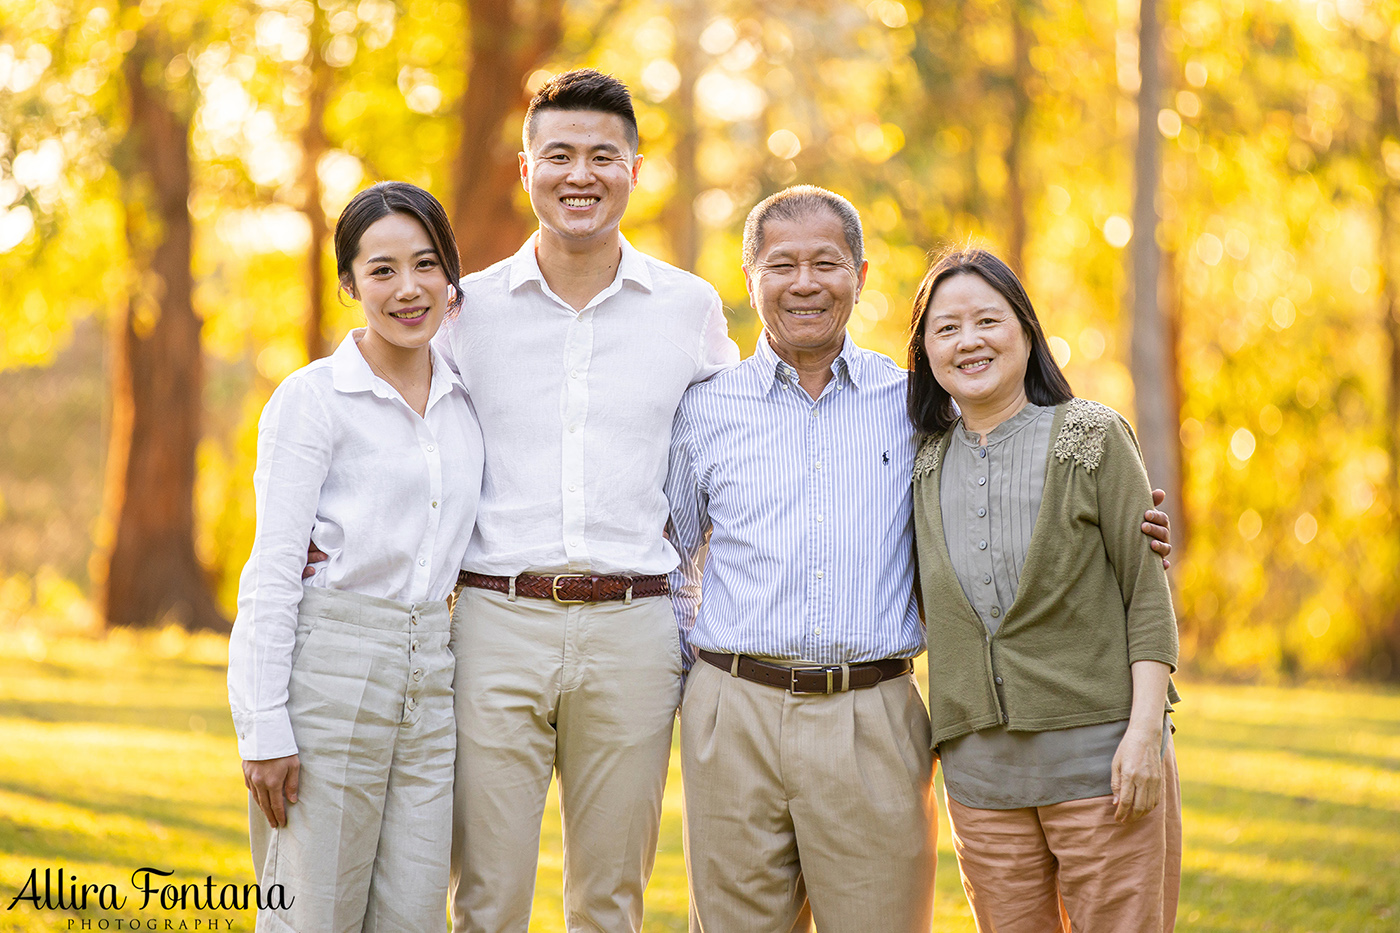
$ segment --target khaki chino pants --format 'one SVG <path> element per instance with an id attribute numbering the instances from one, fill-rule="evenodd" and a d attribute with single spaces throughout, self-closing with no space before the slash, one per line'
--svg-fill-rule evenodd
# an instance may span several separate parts
<path id="1" fill-rule="evenodd" d="M 690 673 L 680 716 L 686 852 L 692 906 L 691 933 L 785 933 L 809 930 L 813 919 L 822 933 L 929 933 L 936 855 L 937 813 L 933 797 L 929 718 L 912 675 L 867 688 L 829 695 L 800 695 L 739 679 L 701 660 Z"/>
<path id="2" fill-rule="evenodd" d="M 287 705 L 300 759 L 299 801 L 287 807 L 287 826 L 273 830 L 250 795 L 250 837 L 256 878 L 264 891 L 272 884 L 282 884 L 291 908 L 259 911 L 255 929 L 275 933 L 424 933 L 445 929 L 455 733 L 451 691 L 453 664 L 449 641 L 449 617 L 446 602 L 408 604 L 322 588 L 307 588 L 300 605 Z"/>
<path id="3" fill-rule="evenodd" d="M 669 597 L 568 605 L 469 587 L 462 590 L 455 609 L 456 697 L 458 745 L 452 851 L 452 918 L 456 933 L 525 933 L 529 923 L 544 806 L 552 770 L 559 774 L 564 831 L 564 902 L 567 930 L 631 933 L 642 928 L 642 894 L 653 867 L 682 670 L 677 626 Z"/>

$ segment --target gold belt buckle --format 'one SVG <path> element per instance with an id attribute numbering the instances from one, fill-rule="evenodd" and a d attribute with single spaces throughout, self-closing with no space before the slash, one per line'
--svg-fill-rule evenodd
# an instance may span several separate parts
<path id="1" fill-rule="evenodd" d="M 571 600 L 561 599 L 558 594 L 558 590 L 561 580 L 571 578 L 586 579 L 589 575 L 578 573 L 564 573 L 553 576 L 551 584 L 551 597 L 556 603 L 563 604 L 581 604 L 587 602 L 587 600 L 581 599 Z"/>

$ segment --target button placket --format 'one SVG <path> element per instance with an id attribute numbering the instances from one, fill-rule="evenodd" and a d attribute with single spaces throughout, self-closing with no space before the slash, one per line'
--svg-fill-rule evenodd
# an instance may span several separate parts
<path id="1" fill-rule="evenodd" d="M 589 381 L 591 354 L 594 337 L 593 310 L 596 300 L 570 320 L 565 341 L 562 374 L 563 411 L 561 496 L 563 518 L 562 527 L 565 556 L 571 565 L 587 562 L 588 557 L 585 536 L 586 496 L 584 477 L 586 430 L 589 401 Z"/>

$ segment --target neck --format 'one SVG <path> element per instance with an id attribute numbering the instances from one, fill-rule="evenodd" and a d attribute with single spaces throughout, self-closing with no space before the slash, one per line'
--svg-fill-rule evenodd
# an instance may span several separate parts
<path id="1" fill-rule="evenodd" d="M 422 387 L 431 381 L 431 358 L 428 344 L 412 348 L 401 347 L 383 339 L 369 327 L 358 342 L 361 354 L 377 374 L 393 385 L 407 398 L 414 387 Z"/>
<path id="2" fill-rule="evenodd" d="M 1012 397 L 982 401 L 956 399 L 966 430 L 978 434 L 982 445 L 986 444 L 988 434 L 998 426 L 1021 411 L 1028 403 L 1028 399 L 1022 386 Z"/>
<path id="3" fill-rule="evenodd" d="M 833 364 L 844 346 L 844 341 L 834 348 L 815 350 L 793 349 L 778 349 L 769 337 L 769 344 L 779 358 L 793 367 L 797 372 L 800 385 L 813 400 L 817 399 L 833 377 Z"/>
<path id="4" fill-rule="evenodd" d="M 580 310 L 599 293 L 612 283 L 616 275 L 621 255 L 621 235 L 616 229 L 597 237 L 581 242 L 564 238 L 542 227 L 536 241 L 536 256 L 542 275 L 552 291 L 576 310 Z"/>

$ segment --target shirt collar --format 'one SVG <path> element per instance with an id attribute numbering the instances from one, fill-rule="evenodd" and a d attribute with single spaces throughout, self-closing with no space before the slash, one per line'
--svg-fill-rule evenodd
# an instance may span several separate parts
<path id="1" fill-rule="evenodd" d="M 765 395 L 780 383 L 796 384 L 798 379 L 796 370 L 776 354 L 769 342 L 766 327 L 759 334 L 753 356 L 759 375 L 758 389 Z M 856 345 L 850 335 L 846 332 L 841 351 L 832 364 L 833 378 L 839 382 L 849 383 L 853 388 L 859 388 L 862 375 L 863 358 L 861 349 Z"/>
<path id="2" fill-rule="evenodd" d="M 371 392 L 380 398 L 394 398 L 398 395 L 389 384 L 374 373 L 358 348 L 358 340 L 367 330 L 362 327 L 352 329 L 341 342 L 331 357 L 332 383 L 335 390 L 342 393 Z M 455 387 L 465 392 L 465 386 L 431 342 L 429 348 L 432 370 L 432 378 L 426 411 Z"/>
<path id="3" fill-rule="evenodd" d="M 509 290 L 513 292 L 520 287 L 531 282 L 537 282 L 543 290 L 548 287 L 539 266 L 536 250 L 539 234 L 537 229 L 510 260 Z M 619 234 L 621 253 L 619 265 L 612 288 L 621 282 L 631 281 L 649 293 L 654 288 L 650 269 L 644 255 L 630 244 L 625 237 Z"/>

